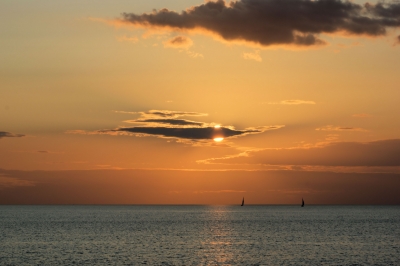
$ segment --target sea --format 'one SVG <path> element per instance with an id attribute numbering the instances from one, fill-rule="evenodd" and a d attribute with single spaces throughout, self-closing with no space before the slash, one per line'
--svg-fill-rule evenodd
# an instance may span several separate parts
<path id="1" fill-rule="evenodd" d="M 0 265 L 249 265 L 400 265 L 400 206 L 304 206 L 268 206 L 138 206 L 134 205 L 114 206 L 67 206 L 4 206 L 0 207 Z"/>

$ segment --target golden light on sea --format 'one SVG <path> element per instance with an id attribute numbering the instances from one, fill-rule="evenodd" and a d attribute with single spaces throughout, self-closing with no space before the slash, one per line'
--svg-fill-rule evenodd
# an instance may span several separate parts
<path id="1" fill-rule="evenodd" d="M 219 137 L 212 139 L 217 142 L 221 142 L 224 138 L 222 137 Z"/>

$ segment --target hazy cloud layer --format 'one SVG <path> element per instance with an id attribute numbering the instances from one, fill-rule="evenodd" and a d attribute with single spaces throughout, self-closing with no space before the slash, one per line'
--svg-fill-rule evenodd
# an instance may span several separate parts
<path id="1" fill-rule="evenodd" d="M 283 165 L 325 166 L 391 166 L 400 166 L 400 139 L 393 139 L 391 140 L 385 140 L 369 142 L 335 142 L 322 147 L 302 148 L 276 149 L 268 149 L 256 151 L 251 151 L 234 156 L 223 158 L 219 158 L 208 160 L 209 163 L 247 164 Z"/>
<path id="2" fill-rule="evenodd" d="M 307 204 L 400 204 L 400 180 L 399 175 L 391 174 L 348 174 L 328 172 L 282 171 L 206 171 L 148 170 L 100 170 L 70 171 L 8 171 L 0 169 L 0 177 L 3 175 L 18 181 L 2 180 L 7 185 L 0 191 L 0 204 L 183 204 L 240 204 L 243 195 L 247 204 L 298 204 L 303 196 Z M 20 182 L 32 182 L 35 186 L 26 185 Z"/>
<path id="3" fill-rule="evenodd" d="M 388 29 L 400 27 L 400 3 L 379 3 L 375 5 L 367 3 L 362 5 L 348 1 L 334 0 L 321 0 L 317 1 L 307 0 L 241 0 L 228 2 L 218 0 L 207 2 L 201 5 L 191 7 L 180 13 L 165 8 L 151 13 L 138 14 L 132 13 L 123 13 L 120 21 L 138 26 L 152 28 L 165 28 L 176 31 L 204 31 L 214 34 L 227 41 L 244 41 L 264 46 L 285 44 L 302 46 L 324 45 L 325 41 L 319 38 L 319 34 L 328 34 L 343 33 L 351 35 L 381 36 L 386 35 Z"/>
<path id="4" fill-rule="evenodd" d="M 0 131 L 0 140 L 1 138 L 10 137 L 22 137 L 26 135 L 20 134 L 15 134 L 8 132 Z"/>
<path id="5" fill-rule="evenodd" d="M 10 177 L 1 173 L 0 174 L 0 190 L 7 188 L 21 187 L 34 186 L 35 182 L 24 180 L 17 178 Z"/>

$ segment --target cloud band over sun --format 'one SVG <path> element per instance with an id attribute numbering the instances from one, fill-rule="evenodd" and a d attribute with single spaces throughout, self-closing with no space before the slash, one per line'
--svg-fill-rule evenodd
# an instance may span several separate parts
<path id="1" fill-rule="evenodd" d="M 212 34 L 226 41 L 232 41 L 247 42 L 263 46 L 280 45 L 312 46 L 325 44 L 325 41 L 319 38 L 319 34 L 341 34 L 376 37 L 386 35 L 389 28 L 395 29 L 400 27 L 400 3 L 396 2 L 360 5 L 349 1 L 331 0 L 242 0 L 227 2 L 223 0 L 209 1 L 201 5 L 191 7 L 180 13 L 165 8 L 148 13 L 139 14 L 131 13 L 123 13 L 118 22 L 146 28 L 161 28 L 173 31 L 200 32 Z"/>
<path id="2" fill-rule="evenodd" d="M 140 133 L 165 137 L 171 137 L 183 139 L 200 140 L 209 140 L 219 138 L 228 138 L 230 137 L 264 132 L 256 129 L 252 130 L 237 130 L 224 127 L 217 128 L 213 127 L 160 127 L 141 127 L 119 128 L 114 130 L 100 131 L 103 132 L 119 132 Z"/>
<path id="3" fill-rule="evenodd" d="M 164 110 L 153 110 L 146 112 L 140 112 L 136 113 L 132 112 L 132 114 L 141 114 L 138 119 L 124 121 L 125 123 L 138 124 L 138 126 L 128 127 L 119 127 L 115 129 L 98 130 L 96 133 L 87 133 L 90 134 L 106 134 L 115 135 L 120 133 L 122 134 L 126 134 L 154 136 L 164 138 L 172 138 L 197 141 L 202 140 L 220 140 L 228 138 L 237 137 L 252 134 L 256 134 L 271 130 L 282 128 L 283 125 L 255 127 L 238 130 L 231 126 L 223 126 L 213 123 L 208 123 L 183 119 L 179 117 L 186 117 L 191 116 L 198 117 L 207 115 L 203 113 L 185 112 L 180 112 Z M 85 133 L 80 131 L 70 132 L 68 133 Z M 121 113 L 131 113 L 129 112 L 118 112 Z"/>

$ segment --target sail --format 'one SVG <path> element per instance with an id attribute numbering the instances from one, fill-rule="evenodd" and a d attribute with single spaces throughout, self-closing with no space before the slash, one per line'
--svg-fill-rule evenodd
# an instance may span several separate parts
<path id="1" fill-rule="evenodd" d="M 302 203 L 301 207 L 304 207 L 304 201 L 302 197 Z"/>
<path id="2" fill-rule="evenodd" d="M 241 206 L 244 206 L 244 197 L 243 197 Z"/>

